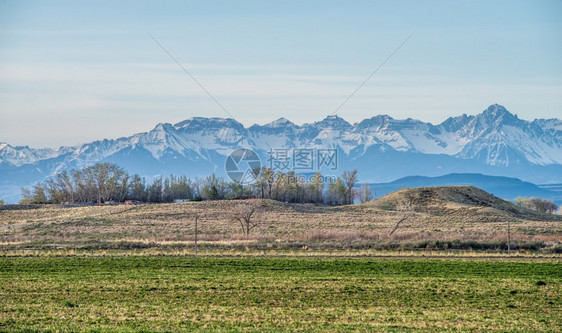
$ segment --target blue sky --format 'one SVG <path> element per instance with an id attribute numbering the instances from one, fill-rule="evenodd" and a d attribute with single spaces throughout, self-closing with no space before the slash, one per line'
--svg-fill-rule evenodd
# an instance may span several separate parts
<path id="1" fill-rule="evenodd" d="M 103 138 L 113 138 L 149 130 L 160 121 L 174 123 L 193 116 L 228 117 L 159 47 L 146 32 L 152 33 L 242 124 L 265 123 L 284 117 L 300 124 L 319 120 L 330 114 L 411 34 L 416 34 L 337 114 L 352 123 L 379 114 L 388 114 L 396 118 L 413 118 L 436 123 L 454 115 L 479 113 L 490 104 L 500 103 L 524 119 L 562 117 L 562 2 L 554 1 L 257 1 L 0 1 L 0 142 L 37 147 L 73 145 Z"/>

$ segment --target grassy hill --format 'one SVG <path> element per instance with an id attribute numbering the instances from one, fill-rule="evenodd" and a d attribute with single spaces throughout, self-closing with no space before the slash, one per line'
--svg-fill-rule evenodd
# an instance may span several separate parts
<path id="1" fill-rule="evenodd" d="M 562 221 L 562 217 L 558 215 L 542 214 L 519 207 L 510 202 L 495 196 L 478 188 L 471 186 L 442 186 L 440 187 L 430 187 L 410 188 L 402 189 L 387 195 L 370 203 L 376 207 L 387 210 L 402 211 L 409 210 L 436 215 L 465 216 L 469 220 L 478 216 L 488 215 L 491 220 L 511 219 L 515 218 L 520 219 L 543 221 Z"/>

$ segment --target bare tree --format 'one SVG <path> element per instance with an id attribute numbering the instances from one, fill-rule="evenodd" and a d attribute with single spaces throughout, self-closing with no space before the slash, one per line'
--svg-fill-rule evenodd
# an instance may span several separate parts
<path id="1" fill-rule="evenodd" d="M 256 183 L 261 194 L 261 198 L 265 198 L 267 192 L 267 198 L 272 199 L 272 194 L 275 177 L 275 172 L 271 169 L 266 167 L 262 167 L 261 171 L 259 172 L 258 177 Z"/>
<path id="2" fill-rule="evenodd" d="M 558 210 L 558 206 L 553 202 L 549 200 L 532 197 L 529 198 L 517 197 L 514 202 L 517 206 L 521 207 L 541 213 L 548 213 L 553 214 Z"/>
<path id="3" fill-rule="evenodd" d="M 328 184 L 327 193 L 327 198 L 326 203 L 333 205 L 340 205 L 345 204 L 346 200 L 346 192 L 347 190 L 343 180 L 339 176 L 336 181 L 332 181 Z"/>
<path id="4" fill-rule="evenodd" d="M 194 241 L 195 249 L 194 247 L 195 252 L 195 256 L 197 256 L 198 248 L 198 222 L 199 216 L 197 213 L 195 216 L 195 222 L 194 237 Z"/>
<path id="5" fill-rule="evenodd" d="M 312 201 L 316 203 L 320 203 L 322 202 L 322 198 L 324 187 L 324 182 L 322 174 L 318 171 L 313 177 L 311 181 L 310 188 Z"/>
<path id="6" fill-rule="evenodd" d="M 545 208 L 547 212 L 551 214 L 555 214 L 558 209 L 559 209 L 558 204 L 557 206 L 554 202 L 547 200 L 545 200 Z"/>
<path id="7" fill-rule="evenodd" d="M 365 182 L 361 188 L 357 190 L 357 195 L 361 203 L 363 203 L 368 202 L 372 200 L 372 196 L 370 188 L 367 182 Z"/>
<path id="8" fill-rule="evenodd" d="M 347 189 L 346 190 L 346 200 L 347 204 L 353 204 L 355 195 L 354 187 L 358 179 L 357 178 L 357 169 L 355 169 L 351 171 L 344 171 L 342 175 L 342 177 L 345 183 Z"/>
<path id="9" fill-rule="evenodd" d="M 397 230 L 401 223 L 405 221 L 409 218 L 414 215 L 415 206 L 410 198 L 402 198 L 397 202 L 396 206 L 396 210 L 401 212 L 403 213 L 401 218 L 396 224 L 392 231 L 390 232 L 390 236 Z"/>
<path id="10" fill-rule="evenodd" d="M 245 202 L 247 203 L 242 203 L 235 206 L 233 213 L 232 221 L 236 221 L 240 224 L 242 231 L 244 235 L 249 236 L 251 230 L 257 226 L 259 223 L 252 219 L 258 208 L 258 207 L 255 203 L 251 203 Z"/>

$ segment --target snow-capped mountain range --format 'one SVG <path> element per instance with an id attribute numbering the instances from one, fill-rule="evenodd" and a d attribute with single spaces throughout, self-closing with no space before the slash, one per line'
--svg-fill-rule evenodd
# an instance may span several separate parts
<path id="1" fill-rule="evenodd" d="M 256 151 L 266 166 L 269 151 L 277 149 L 334 149 L 338 151 L 338 169 L 340 174 L 344 169 L 357 168 L 362 179 L 369 181 L 387 181 L 410 175 L 436 176 L 452 172 L 478 172 L 487 174 L 510 176 L 541 183 L 562 182 L 562 119 L 538 119 L 531 122 L 520 119 L 496 103 L 474 117 L 465 115 L 452 117 L 437 125 L 412 119 L 398 120 L 386 115 L 380 115 L 352 124 L 337 116 L 329 116 L 320 121 L 299 126 L 283 118 L 264 125 L 254 125 L 247 128 L 233 119 L 195 117 L 175 124 L 159 124 L 151 131 L 117 139 L 106 139 L 77 146 L 51 149 L 37 149 L 0 143 L 0 185 L 23 186 L 45 178 L 61 170 L 84 167 L 102 161 L 116 162 L 130 172 L 135 172 L 148 177 L 173 173 L 195 177 L 213 174 L 224 175 L 224 160 L 234 150 L 242 147 Z"/>

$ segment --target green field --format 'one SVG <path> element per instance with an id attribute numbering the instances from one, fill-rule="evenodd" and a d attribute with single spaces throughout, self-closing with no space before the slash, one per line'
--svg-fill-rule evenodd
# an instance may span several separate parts
<path id="1" fill-rule="evenodd" d="M 559 331 L 562 326 L 562 266 L 559 261 L 523 261 L 440 259 L 430 260 L 415 259 L 241 258 L 141 257 L 101 258 L 0 258 L 0 331 L 191 331 L 195 330 L 252 331 L 363 331 L 372 330 L 395 331 Z"/>

